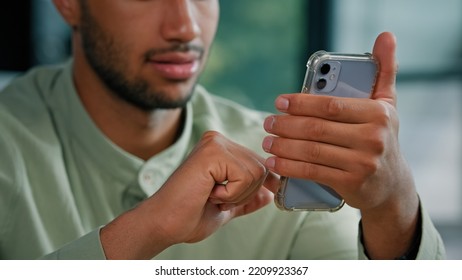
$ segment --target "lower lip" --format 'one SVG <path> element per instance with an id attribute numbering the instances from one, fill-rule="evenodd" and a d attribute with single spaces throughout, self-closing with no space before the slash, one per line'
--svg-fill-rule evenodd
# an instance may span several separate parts
<path id="1" fill-rule="evenodd" d="M 199 68 L 199 64 L 197 60 L 192 62 L 186 63 L 177 64 L 173 63 L 165 63 L 151 62 L 154 67 L 159 74 L 163 77 L 167 79 L 178 80 L 183 80 L 188 79 L 194 76 L 197 72 Z"/>

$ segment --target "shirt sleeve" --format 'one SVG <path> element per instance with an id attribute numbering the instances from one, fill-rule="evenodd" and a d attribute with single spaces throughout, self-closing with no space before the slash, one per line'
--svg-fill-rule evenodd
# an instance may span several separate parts
<path id="1" fill-rule="evenodd" d="M 416 260 L 433 260 L 444 259 L 446 258 L 446 254 L 444 245 L 440 235 L 434 226 L 428 213 L 427 213 L 421 203 L 420 209 L 422 225 L 421 226 L 421 238 L 417 255 Z M 361 260 L 367 260 L 368 258 L 365 252 L 365 249 L 361 239 L 362 233 L 361 226 L 359 226 L 358 245 L 358 258 Z"/>
<path id="2" fill-rule="evenodd" d="M 300 260 L 304 260 L 308 259 L 315 260 L 338 260 L 345 259 L 349 260 L 358 258 L 357 246 L 356 242 L 358 234 L 359 211 L 345 204 L 343 208 L 336 212 L 326 212 L 322 211 L 316 212 L 307 212 L 303 223 L 298 230 L 298 233 L 294 241 L 288 257 L 289 259 Z"/>
<path id="3" fill-rule="evenodd" d="M 446 259 L 446 254 L 444 245 L 440 235 L 434 226 L 427 212 L 422 209 L 422 236 L 418 254 L 416 259 L 426 260 L 435 259 Z"/>
<path id="4" fill-rule="evenodd" d="M 41 258 L 43 259 L 48 260 L 105 260 L 106 258 L 104 251 L 101 244 L 100 237 L 100 228 L 98 228 L 76 240 L 67 244 L 56 251 Z"/>

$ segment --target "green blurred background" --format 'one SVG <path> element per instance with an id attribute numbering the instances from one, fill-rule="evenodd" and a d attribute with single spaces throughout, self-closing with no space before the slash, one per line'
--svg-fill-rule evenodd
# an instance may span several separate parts
<path id="1" fill-rule="evenodd" d="M 307 44 L 307 27 L 303 18 L 306 14 L 307 0 L 222 0 L 220 4 L 221 8 L 221 20 L 208 65 L 201 79 L 201 84 L 205 85 L 211 92 L 226 97 L 255 108 L 272 111 L 275 97 L 279 94 L 298 91 L 302 83 L 307 55 L 303 51 Z"/>

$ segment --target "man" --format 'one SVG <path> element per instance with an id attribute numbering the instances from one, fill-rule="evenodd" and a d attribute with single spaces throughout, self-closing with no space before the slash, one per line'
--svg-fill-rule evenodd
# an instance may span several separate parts
<path id="1" fill-rule="evenodd" d="M 0 94 L 0 155 L 0 253 L 2 258 L 112 259 L 181 258 L 219 259 L 346 258 L 444 258 L 443 245 L 426 212 L 421 208 L 410 171 L 399 151 L 394 85 L 395 74 L 394 39 L 390 33 L 380 34 L 373 51 L 380 64 L 380 74 L 372 100 L 329 98 L 298 94 L 282 95 L 276 101 L 276 107 L 286 115 L 269 116 L 212 96 L 195 83 L 204 66 L 217 27 L 219 10 L 217 0 L 165 0 L 153 1 L 119 0 L 53 0 L 56 6 L 73 31 L 73 60 L 63 66 L 35 69 L 13 83 Z M 270 201 L 279 184 L 276 174 L 307 178 L 331 186 L 343 196 L 348 204 L 361 211 L 361 224 L 355 210 L 347 206 L 336 213 L 287 213 L 277 210 Z M 274 155 L 265 160 L 261 148 Z M 262 127 L 274 136 L 267 136 Z"/>

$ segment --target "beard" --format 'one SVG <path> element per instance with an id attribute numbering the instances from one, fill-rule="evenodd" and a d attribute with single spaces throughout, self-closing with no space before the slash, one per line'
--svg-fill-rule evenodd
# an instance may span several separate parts
<path id="1" fill-rule="evenodd" d="M 141 77 L 134 77 L 130 78 L 128 74 L 128 63 L 123 59 L 127 52 L 123 44 L 118 44 L 95 20 L 91 14 L 87 6 L 86 1 L 81 1 L 82 5 L 82 24 L 80 29 L 82 40 L 83 50 L 90 66 L 111 92 L 117 97 L 144 111 L 151 111 L 155 109 L 165 109 L 184 108 L 191 98 L 195 85 L 193 85 L 187 94 L 174 98 L 154 85 L 152 87 L 146 80 Z M 205 51 L 202 47 L 183 43 L 178 43 L 167 49 L 152 49 L 147 51 L 142 58 L 146 61 L 155 54 L 173 51 L 181 51 L 186 52 L 192 50 L 200 53 L 201 60 Z M 180 83 L 180 81 L 172 81 L 172 83 Z"/>

